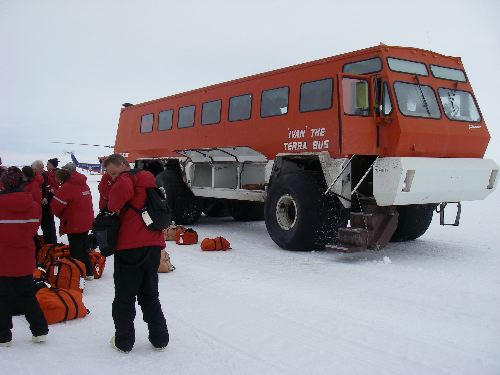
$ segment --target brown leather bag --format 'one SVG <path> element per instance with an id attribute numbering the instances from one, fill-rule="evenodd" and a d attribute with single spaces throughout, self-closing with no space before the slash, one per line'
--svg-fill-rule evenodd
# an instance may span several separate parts
<path id="1" fill-rule="evenodd" d="M 165 241 L 175 241 L 177 233 L 180 233 L 185 231 L 187 229 L 183 226 L 177 226 L 173 224 L 168 227 L 168 228 L 164 230 L 164 235 Z"/>
<path id="2" fill-rule="evenodd" d="M 158 273 L 168 273 L 175 270 L 175 266 L 172 265 L 169 254 L 167 253 L 165 249 L 162 249 L 161 252 L 160 265 L 159 263 Z"/>

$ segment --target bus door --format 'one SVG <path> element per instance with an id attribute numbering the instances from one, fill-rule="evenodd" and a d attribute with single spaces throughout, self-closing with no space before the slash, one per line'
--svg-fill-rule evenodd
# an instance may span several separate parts
<path id="1" fill-rule="evenodd" d="M 360 75 L 346 74 L 339 74 L 338 80 L 339 84 L 339 89 L 340 111 L 339 116 L 340 120 L 341 148 L 341 153 L 345 155 L 357 154 L 372 155 L 377 155 L 377 145 L 378 139 L 376 122 L 374 110 L 373 83 L 369 77 Z"/>

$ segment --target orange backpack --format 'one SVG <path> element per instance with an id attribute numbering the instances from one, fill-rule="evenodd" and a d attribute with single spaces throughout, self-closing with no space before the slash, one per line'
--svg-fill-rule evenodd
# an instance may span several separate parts
<path id="1" fill-rule="evenodd" d="M 36 260 L 36 264 L 44 268 L 47 268 L 48 264 L 53 261 L 61 258 L 70 256 L 70 248 L 68 245 L 60 244 L 50 244 L 42 247 L 37 253 Z"/>
<path id="2" fill-rule="evenodd" d="M 190 228 L 189 228 L 185 230 L 186 231 L 176 233 L 176 244 L 181 245 L 190 245 L 198 243 L 198 236 L 197 232 Z"/>
<path id="3" fill-rule="evenodd" d="M 106 258 L 99 252 L 95 250 L 91 250 L 89 254 L 93 272 L 94 279 L 98 279 L 101 278 L 104 271 L 105 266 L 106 262 Z"/>
<path id="4" fill-rule="evenodd" d="M 204 251 L 225 251 L 231 249 L 230 244 L 224 237 L 215 237 L 217 238 L 209 239 L 211 238 L 206 238 L 202 241 L 201 245 L 201 249 Z"/>
<path id="5" fill-rule="evenodd" d="M 82 293 L 78 291 L 55 288 L 51 287 L 52 288 L 42 288 L 35 294 L 38 302 L 48 324 L 53 324 L 69 320 L 85 317 L 89 312 L 83 303 Z"/>
<path id="6" fill-rule="evenodd" d="M 164 237 L 165 241 L 176 241 L 176 236 L 178 232 L 180 233 L 185 231 L 187 229 L 186 228 L 182 226 L 170 225 L 169 227 L 164 230 Z"/>
<path id="7" fill-rule="evenodd" d="M 84 280 L 86 272 L 85 269 L 85 265 L 80 261 L 70 257 L 52 261 L 47 267 L 47 278 L 49 283 L 54 287 L 74 290 L 82 292 L 84 288 Z"/>

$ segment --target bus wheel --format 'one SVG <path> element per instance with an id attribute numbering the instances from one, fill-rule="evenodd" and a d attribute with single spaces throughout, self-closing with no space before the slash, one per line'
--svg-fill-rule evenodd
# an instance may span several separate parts
<path id="1" fill-rule="evenodd" d="M 232 217 L 237 221 L 255 221 L 264 220 L 264 205 L 262 202 L 244 201 L 232 201 L 230 204 L 230 212 Z"/>
<path id="2" fill-rule="evenodd" d="M 179 225 L 191 225 L 198 221 L 201 214 L 201 208 L 197 199 L 189 188 L 185 184 L 180 175 L 176 171 L 170 170 L 166 170 L 157 176 L 157 184 L 164 187 L 167 197 L 167 201 L 172 213 L 172 221 Z"/>
<path id="3" fill-rule="evenodd" d="M 203 213 L 208 217 L 225 217 L 230 216 L 230 215 L 227 203 L 223 200 L 215 199 L 209 199 L 204 201 L 203 206 Z"/>
<path id="4" fill-rule="evenodd" d="M 288 173 L 280 176 L 270 187 L 265 204 L 265 218 L 267 230 L 275 243 L 282 248 L 289 250 L 310 250 L 323 249 L 327 243 L 333 242 L 336 238 L 338 228 L 346 226 L 348 211 L 343 208 L 337 198 L 323 194 L 326 188 L 323 178 L 319 173 L 311 172 L 302 172 L 300 173 Z"/>
<path id="5" fill-rule="evenodd" d="M 400 242 L 414 240 L 423 235 L 429 227 L 432 220 L 435 205 L 432 204 L 428 205 L 414 205 L 398 206 L 397 209 L 399 213 L 397 228 L 391 239 L 391 242 Z"/>

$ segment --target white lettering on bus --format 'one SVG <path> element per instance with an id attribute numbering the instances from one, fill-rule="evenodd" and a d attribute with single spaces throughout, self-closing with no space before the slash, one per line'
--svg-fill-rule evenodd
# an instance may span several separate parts
<path id="1" fill-rule="evenodd" d="M 325 134 L 326 129 L 324 128 L 314 128 L 312 129 L 311 130 L 311 137 L 323 137 Z"/>
<path id="2" fill-rule="evenodd" d="M 316 140 L 314 141 L 313 142 L 313 149 L 315 150 L 328 149 L 329 147 L 329 140 Z"/>
<path id="3" fill-rule="evenodd" d="M 289 133 L 289 138 L 291 139 L 295 139 L 304 138 L 305 136 L 305 130 L 290 130 Z"/>
<path id="4" fill-rule="evenodd" d="M 307 148 L 307 142 L 288 142 L 284 143 L 284 149 L 287 151 L 293 151 L 306 150 Z"/>

